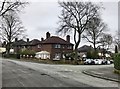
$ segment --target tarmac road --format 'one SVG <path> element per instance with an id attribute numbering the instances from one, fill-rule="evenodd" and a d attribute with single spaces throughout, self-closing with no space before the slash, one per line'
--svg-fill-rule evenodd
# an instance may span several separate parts
<path id="1" fill-rule="evenodd" d="M 104 89 L 105 86 L 105 89 L 108 88 L 106 87 L 112 87 L 110 88 L 113 89 L 113 87 L 118 87 L 118 84 L 116 82 L 104 80 L 102 79 L 96 78 L 86 75 L 81 72 L 83 68 L 84 69 L 85 69 L 91 68 L 93 67 L 84 66 L 67 65 L 56 65 L 42 64 L 27 62 L 16 61 L 7 59 L 2 59 L 2 87 L 39 87 L 39 88 L 42 87 L 80 87 L 80 89 L 93 89 L 93 87 L 98 87 L 100 89 Z M 96 66 L 93 66 L 94 69 Z M 100 67 L 104 67 L 106 66 L 102 66 Z M 70 88 L 73 89 L 75 88 Z M 117 89 L 119 88 L 114 88 Z M 35 89 L 37 88 L 33 88 Z"/>

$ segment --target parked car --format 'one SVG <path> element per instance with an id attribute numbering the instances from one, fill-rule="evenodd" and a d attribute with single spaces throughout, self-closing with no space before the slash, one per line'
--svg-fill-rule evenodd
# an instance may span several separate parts
<path id="1" fill-rule="evenodd" d="M 109 60 L 105 59 L 104 58 L 102 64 L 111 64 L 111 62 Z"/>
<path id="2" fill-rule="evenodd" d="M 94 59 L 94 63 L 97 64 L 102 64 L 103 60 L 101 59 Z"/>
<path id="3" fill-rule="evenodd" d="M 115 62 L 112 60 L 110 60 L 110 64 L 113 64 Z"/>
<path id="4" fill-rule="evenodd" d="M 111 64 L 112 63 L 108 60 L 107 59 L 107 64 Z"/>
<path id="5" fill-rule="evenodd" d="M 86 59 L 84 62 L 84 64 L 95 64 L 93 60 L 94 59 Z"/>
<path id="6" fill-rule="evenodd" d="M 112 61 L 105 59 L 84 59 L 84 64 L 99 64 L 97 65 L 106 64 L 110 64 L 114 61 Z"/>

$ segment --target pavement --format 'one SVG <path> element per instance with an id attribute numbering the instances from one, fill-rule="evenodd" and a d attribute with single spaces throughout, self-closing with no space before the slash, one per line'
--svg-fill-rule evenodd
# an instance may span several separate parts
<path id="1" fill-rule="evenodd" d="M 120 75 L 119 74 L 115 74 L 114 71 L 114 67 L 108 67 L 104 68 L 94 69 L 84 70 L 83 73 L 94 77 L 95 77 L 107 80 L 118 82 L 120 83 Z"/>

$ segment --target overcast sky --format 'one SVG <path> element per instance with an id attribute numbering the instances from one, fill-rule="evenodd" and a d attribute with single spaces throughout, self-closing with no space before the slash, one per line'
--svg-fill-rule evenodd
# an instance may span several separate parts
<path id="1" fill-rule="evenodd" d="M 45 34 L 48 30 L 51 34 L 52 35 L 56 35 L 56 31 L 58 27 L 57 22 L 59 21 L 58 16 L 59 16 L 61 12 L 61 8 L 59 6 L 57 2 L 51 1 L 53 2 L 43 1 L 37 1 L 35 2 L 30 2 L 30 4 L 25 8 L 23 13 L 20 15 L 22 16 L 20 16 L 23 22 L 23 24 L 27 30 L 26 34 L 28 35 L 28 38 L 33 39 L 39 39 L 40 41 L 41 37 L 44 37 L 45 39 Z M 115 35 L 115 33 L 118 29 L 118 2 L 103 2 L 103 6 L 105 9 L 101 11 L 101 15 L 104 22 L 107 24 L 110 31 L 107 33 L 112 33 L 110 34 Z M 73 40 L 73 36 L 72 38 L 71 36 L 72 43 L 74 43 Z M 82 41 L 82 42 L 80 45 L 86 44 Z M 70 35 L 72 36 L 72 34 Z"/>

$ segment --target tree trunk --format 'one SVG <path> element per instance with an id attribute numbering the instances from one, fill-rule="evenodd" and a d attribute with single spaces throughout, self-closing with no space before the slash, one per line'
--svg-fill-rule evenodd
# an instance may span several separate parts
<path id="1" fill-rule="evenodd" d="M 75 57 L 74 64 L 78 64 L 77 60 L 78 58 L 78 52 L 79 51 L 75 50 Z"/>
<path id="2" fill-rule="evenodd" d="M 10 53 L 11 43 L 12 42 L 7 43 L 6 51 L 7 53 L 7 57 L 9 57 Z"/>
<path id="3" fill-rule="evenodd" d="M 93 38 L 94 42 L 93 40 L 94 51 L 96 52 L 96 44 L 95 35 L 95 31 L 94 33 L 94 40 Z"/>
<path id="4" fill-rule="evenodd" d="M 78 58 L 78 47 L 80 43 L 81 39 L 81 34 L 77 34 L 80 36 L 78 36 L 78 40 L 75 45 L 75 61 L 74 59 L 75 64 L 78 64 L 77 60 Z"/>

